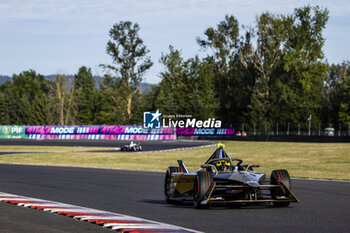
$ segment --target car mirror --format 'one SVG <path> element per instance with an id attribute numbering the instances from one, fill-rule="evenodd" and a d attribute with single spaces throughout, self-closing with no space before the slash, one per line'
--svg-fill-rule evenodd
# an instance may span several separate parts
<path id="1" fill-rule="evenodd" d="M 246 167 L 245 171 L 248 171 L 250 167 L 261 167 L 259 166 L 261 165 L 257 164 L 253 163 L 255 164 L 250 164 Z M 252 169 L 251 168 L 251 170 L 252 170 Z"/>

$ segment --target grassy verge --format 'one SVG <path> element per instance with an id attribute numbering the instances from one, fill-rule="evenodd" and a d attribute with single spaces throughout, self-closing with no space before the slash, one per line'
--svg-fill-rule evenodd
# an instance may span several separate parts
<path id="1" fill-rule="evenodd" d="M 244 160 L 244 163 L 258 163 L 262 166 L 255 170 L 266 172 L 268 176 L 273 169 L 287 169 L 292 177 L 320 179 L 350 180 L 350 143 L 291 143 L 269 142 L 242 142 L 230 141 L 225 143 L 226 147 L 225 149 L 229 156 L 238 157 Z M 194 171 L 198 169 L 200 165 L 205 162 L 215 149 L 215 147 L 177 151 L 150 153 L 92 152 L 86 152 L 93 150 L 111 150 L 111 148 L 61 147 L 7 146 L 0 146 L 0 152 L 39 152 L 41 153 L 22 154 L 0 155 L 0 163 L 27 164 L 69 166 L 77 166 L 142 170 L 165 171 L 168 166 L 177 166 L 177 159 L 182 159 L 190 171 Z"/>

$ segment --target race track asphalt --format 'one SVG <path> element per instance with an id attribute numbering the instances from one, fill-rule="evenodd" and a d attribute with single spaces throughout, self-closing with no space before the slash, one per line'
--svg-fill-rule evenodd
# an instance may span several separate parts
<path id="1" fill-rule="evenodd" d="M 292 182 L 295 195 L 302 201 L 298 204 L 292 203 L 288 208 L 277 208 L 266 206 L 255 206 L 239 208 L 229 208 L 224 206 L 201 210 L 194 209 L 191 203 L 175 205 L 164 202 L 163 187 L 164 173 L 105 169 L 56 167 L 0 164 L 0 192 L 4 192 L 94 208 L 143 218 L 181 226 L 205 232 L 336 232 L 350 232 L 350 204 L 349 200 L 350 182 L 311 181 L 294 179 Z M 54 215 L 4 203 L 0 203 L 0 232 L 91 232 L 97 228 L 96 232 L 105 232 L 110 231 L 93 225 Z M 23 228 L 19 229 L 17 224 L 23 222 Z"/>
<path id="2" fill-rule="evenodd" d="M 0 145 L 29 146 L 68 146 L 91 147 L 101 147 L 101 151 L 103 151 L 103 147 L 119 147 L 130 143 L 130 140 L 46 140 L 24 139 L 0 139 Z M 216 141 L 196 140 L 187 140 L 165 141 L 156 141 L 158 140 L 150 141 L 136 141 L 133 142 L 140 142 L 143 148 L 143 151 L 150 151 L 163 150 L 183 148 L 195 147 L 208 145 L 217 143 Z M 109 150 L 105 152 L 110 152 Z"/>

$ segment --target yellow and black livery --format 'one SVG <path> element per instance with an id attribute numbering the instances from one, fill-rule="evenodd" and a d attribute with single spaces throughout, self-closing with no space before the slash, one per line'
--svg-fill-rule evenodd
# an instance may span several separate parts
<path id="1" fill-rule="evenodd" d="M 177 201 L 193 200 L 195 208 L 201 208 L 206 207 L 212 203 L 272 203 L 278 207 L 283 207 L 287 206 L 292 202 L 300 202 L 292 192 L 291 181 L 287 170 L 273 170 L 269 180 L 266 179 L 265 173 L 257 172 L 252 169 L 259 166 L 258 164 L 251 164 L 243 165 L 241 159 L 233 157 L 229 157 L 224 150 L 224 145 L 219 142 L 218 147 L 205 163 L 201 166 L 199 170 L 190 173 L 182 161 L 178 160 L 179 167 L 168 167 L 165 177 L 164 190 L 166 199 L 169 203 Z"/>

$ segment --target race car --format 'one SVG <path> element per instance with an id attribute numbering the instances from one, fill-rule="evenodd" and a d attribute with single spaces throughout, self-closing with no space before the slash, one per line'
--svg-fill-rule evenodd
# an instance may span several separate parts
<path id="1" fill-rule="evenodd" d="M 245 203 L 249 204 L 258 203 L 272 203 L 277 207 L 286 207 L 292 202 L 300 202 L 292 191 L 291 184 L 291 180 L 287 170 L 273 170 L 269 180 L 266 179 L 265 173 L 253 171 L 253 167 L 259 167 L 259 164 L 251 164 L 243 165 L 241 159 L 233 157 L 229 157 L 224 150 L 224 145 L 219 142 L 218 147 L 215 151 L 198 171 L 189 173 L 183 161 L 178 160 L 179 167 L 168 167 L 165 175 L 164 190 L 166 200 L 169 204 L 181 201 L 192 200 L 195 208 L 204 208 L 214 203 L 232 203 L 241 204 Z"/>
<path id="2" fill-rule="evenodd" d="M 121 151 L 142 151 L 142 149 L 143 149 L 141 144 L 140 143 L 136 143 L 132 141 L 131 140 L 130 144 L 128 144 L 121 146 Z"/>

